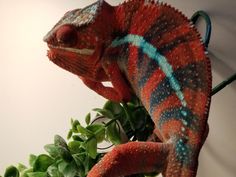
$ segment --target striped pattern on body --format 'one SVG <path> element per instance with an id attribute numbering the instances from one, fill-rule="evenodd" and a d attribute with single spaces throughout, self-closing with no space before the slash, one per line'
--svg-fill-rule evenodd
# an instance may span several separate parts
<path id="1" fill-rule="evenodd" d="M 167 5 L 163 4 L 148 5 L 144 3 L 138 7 L 133 5 L 135 12 L 130 18 L 130 16 L 125 20 L 120 20 L 124 27 L 123 33 L 128 33 L 115 39 L 111 44 L 111 48 L 121 48 L 120 52 L 121 56 L 118 62 L 120 66 L 123 70 L 136 93 L 140 98 L 146 108 L 149 112 L 161 135 L 161 139 L 174 141 L 176 155 L 180 162 L 190 165 L 196 160 L 192 157 L 195 152 L 194 156 L 197 156 L 202 144 L 202 139 L 206 126 L 206 121 L 208 114 L 208 108 L 210 100 L 211 80 L 211 76 L 209 59 L 206 57 L 204 47 L 196 30 L 190 24 L 189 20 L 175 9 Z M 126 5 L 119 7 L 117 11 L 125 13 Z M 117 15 L 123 17 L 122 13 Z"/>
<path id="2" fill-rule="evenodd" d="M 98 93 L 109 99 L 121 100 L 117 93 L 124 94 L 130 85 L 150 114 L 156 126 L 156 132 L 162 142 L 131 142 L 117 146 L 109 153 L 105 155 L 99 163 L 94 166 L 87 176 L 92 177 L 117 177 L 146 172 L 160 172 L 167 177 L 196 177 L 198 154 L 205 140 L 207 134 L 206 130 L 211 88 L 211 74 L 209 61 L 205 54 L 205 50 L 198 33 L 191 25 L 189 20 L 179 12 L 168 5 L 160 3 L 156 0 L 129 0 L 116 7 L 111 6 L 103 0 L 98 1 L 82 10 L 78 9 L 67 13 L 46 37 L 46 41 L 54 45 L 50 47 L 49 58 L 63 68 L 83 78 L 86 85 Z M 57 29 L 61 32 L 60 24 L 67 23 L 76 27 L 76 36 L 79 40 L 73 48 L 55 46 L 54 42 L 58 42 Z M 104 87 L 101 82 L 108 79 L 113 83 L 114 90 Z M 122 76 L 120 70 L 125 74 L 129 84 Z M 97 46 L 93 52 L 95 44 L 103 44 Z M 93 53 L 91 57 L 87 57 L 89 53 Z M 111 72 L 112 68 L 117 72 Z"/>

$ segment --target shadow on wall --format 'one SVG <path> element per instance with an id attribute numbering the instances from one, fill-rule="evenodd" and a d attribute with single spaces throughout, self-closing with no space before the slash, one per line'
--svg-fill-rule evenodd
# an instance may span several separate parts
<path id="1" fill-rule="evenodd" d="M 204 157 L 202 157 L 205 164 L 209 167 L 203 167 L 204 171 L 202 173 L 203 176 L 216 176 L 221 175 L 233 177 L 236 173 L 236 162 L 235 158 L 236 148 L 236 143 L 235 139 L 236 131 L 235 127 L 236 123 L 235 116 L 234 111 L 235 113 L 236 87 L 236 81 L 235 81 L 215 95 L 213 96 L 210 114 L 209 119 L 210 133 L 206 143 L 204 147 L 205 151 Z M 213 74 L 213 87 L 214 87 L 231 76 L 236 73 L 236 48 L 235 44 L 236 36 L 236 11 L 233 12 L 227 9 L 230 5 L 225 5 L 219 12 L 219 7 L 215 8 L 211 8 L 211 10 L 207 10 L 207 12 L 210 16 L 212 21 L 212 35 L 209 50 L 209 57 L 211 61 L 212 68 Z"/>

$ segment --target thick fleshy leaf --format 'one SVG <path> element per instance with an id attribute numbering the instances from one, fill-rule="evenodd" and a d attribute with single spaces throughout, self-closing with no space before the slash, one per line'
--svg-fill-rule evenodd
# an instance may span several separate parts
<path id="1" fill-rule="evenodd" d="M 92 138 L 86 142 L 86 150 L 88 154 L 91 158 L 95 159 L 97 155 L 97 142 L 96 138 Z"/>
<path id="2" fill-rule="evenodd" d="M 78 133 L 77 126 L 78 125 L 80 125 L 80 122 L 78 120 L 74 120 L 73 122 L 72 120 L 72 130 L 74 133 Z"/>
<path id="3" fill-rule="evenodd" d="M 83 138 L 77 135 L 73 135 L 72 138 L 74 141 L 79 141 L 83 142 L 84 140 L 85 139 L 81 139 Z"/>
<path id="4" fill-rule="evenodd" d="M 5 177 L 19 177 L 19 173 L 18 169 L 14 166 L 9 166 L 6 170 L 4 176 Z"/>
<path id="5" fill-rule="evenodd" d="M 53 164 L 54 160 L 49 156 L 45 154 L 42 154 L 38 156 L 34 163 L 33 170 L 35 172 L 46 172 L 48 167 L 52 164 Z"/>
<path id="6" fill-rule="evenodd" d="M 54 177 L 63 177 L 62 173 L 60 173 L 56 165 L 52 165 L 48 167 L 47 172 L 49 175 L 49 176 Z"/>
<path id="7" fill-rule="evenodd" d="M 17 169 L 20 171 L 18 172 L 22 172 L 28 168 L 23 164 L 19 163 Z"/>
<path id="8" fill-rule="evenodd" d="M 67 135 L 67 140 L 68 140 L 72 137 L 73 133 L 73 131 L 74 130 L 70 129 Z"/>
<path id="9" fill-rule="evenodd" d="M 55 158 L 59 156 L 60 154 L 60 148 L 57 146 L 53 144 L 49 144 L 44 146 L 45 152 L 46 150 L 49 154 L 51 156 Z"/>
<path id="10" fill-rule="evenodd" d="M 120 104 L 120 103 L 113 102 L 111 101 L 107 101 L 103 108 L 103 109 L 111 111 L 113 114 L 123 114 L 124 111 L 121 105 Z"/>
<path id="11" fill-rule="evenodd" d="M 85 118 L 85 121 L 87 125 L 89 125 L 91 120 L 91 113 L 88 113 Z"/>
<path id="12" fill-rule="evenodd" d="M 77 168 L 74 162 L 71 163 L 61 162 L 58 166 L 59 171 L 63 174 L 64 177 L 72 177 L 76 176 L 77 172 Z"/>
<path id="13" fill-rule="evenodd" d="M 28 177 L 47 177 L 47 173 L 45 172 L 30 172 L 32 173 L 27 173 Z"/>
<path id="14" fill-rule="evenodd" d="M 85 136 L 89 137 L 93 136 L 93 132 L 85 128 L 80 125 L 77 125 L 77 128 L 78 132 Z"/>
<path id="15" fill-rule="evenodd" d="M 33 172 L 33 168 L 29 168 L 31 169 L 27 169 L 22 172 L 21 171 L 20 177 L 28 177 L 28 173 L 29 173 Z"/>
<path id="16" fill-rule="evenodd" d="M 80 153 L 72 155 L 74 160 L 75 160 L 76 165 L 80 168 L 83 167 L 83 162 L 85 157 L 83 156 L 85 156 L 83 152 L 83 154 L 78 154 Z"/>
<path id="17" fill-rule="evenodd" d="M 81 153 L 82 152 L 81 143 L 83 142 L 79 141 L 71 141 L 70 143 L 69 141 L 68 147 L 70 151 L 72 154 Z"/>
<path id="18" fill-rule="evenodd" d="M 68 149 L 67 149 L 63 147 L 58 147 L 60 152 L 60 155 L 63 160 L 67 162 L 71 162 L 73 159 L 71 154 Z"/>
<path id="19" fill-rule="evenodd" d="M 90 130 L 94 134 L 96 138 L 98 143 L 103 141 L 105 138 L 105 126 L 101 124 L 93 124 L 86 127 L 86 129 Z"/>
<path id="20" fill-rule="evenodd" d="M 107 118 L 112 119 L 114 119 L 114 117 L 113 113 L 109 110 L 105 109 L 96 108 L 92 110 L 95 111 L 99 113 Z"/>
<path id="21" fill-rule="evenodd" d="M 78 154 L 74 154 L 73 157 L 76 164 L 78 168 L 78 172 L 80 177 L 84 177 L 86 176 L 85 169 L 86 168 L 85 163 L 86 158 L 88 158 L 88 156 L 84 153 L 80 153 Z"/>
<path id="22" fill-rule="evenodd" d="M 29 159 L 29 163 L 31 167 L 33 167 L 35 162 L 37 158 L 37 156 L 33 154 L 30 154 Z"/>
<path id="23" fill-rule="evenodd" d="M 91 169 L 98 161 L 98 158 L 94 159 L 88 156 L 85 157 L 87 158 L 85 158 L 83 164 L 84 162 L 85 171 L 86 176 L 87 174 Z M 97 158 L 99 156 L 98 154 Z"/>
<path id="24" fill-rule="evenodd" d="M 66 148 L 67 148 L 67 144 L 65 140 L 60 136 L 59 135 L 55 135 L 54 138 L 54 143 L 56 146 L 60 146 Z"/>
<path id="25" fill-rule="evenodd" d="M 121 143 L 121 138 L 120 133 L 117 126 L 116 122 L 114 122 L 110 124 L 106 129 L 106 134 L 109 140 L 110 141 L 114 144 L 116 145 Z"/>

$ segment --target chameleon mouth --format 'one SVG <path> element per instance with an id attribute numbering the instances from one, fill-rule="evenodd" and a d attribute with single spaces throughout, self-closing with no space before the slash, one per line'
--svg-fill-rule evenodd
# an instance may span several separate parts
<path id="1" fill-rule="evenodd" d="M 72 52 L 80 55 L 88 55 L 88 56 L 92 55 L 95 51 L 94 49 L 89 49 L 83 48 L 85 49 L 79 49 L 67 47 L 63 47 L 59 46 L 48 45 L 50 49 L 51 50 L 56 49 L 63 50 L 68 52 Z"/>

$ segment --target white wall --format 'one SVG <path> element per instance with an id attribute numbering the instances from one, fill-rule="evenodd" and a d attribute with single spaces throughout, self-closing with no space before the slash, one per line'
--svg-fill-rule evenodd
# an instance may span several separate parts
<path id="1" fill-rule="evenodd" d="M 92 108 L 100 106 L 106 101 L 86 88 L 77 77 L 51 63 L 46 56 L 47 45 L 41 40 L 47 31 L 52 27 L 65 12 L 71 9 L 82 7 L 95 1 L 63 0 L 43 0 L 37 1 L 33 0 L 9 1 L 0 0 L 0 5 L 0 77 L 0 174 L 3 174 L 4 170 L 8 165 L 20 162 L 27 163 L 28 155 L 32 153 L 38 154 L 44 152 L 43 146 L 48 143 L 52 143 L 54 134 L 59 134 L 65 137 L 67 132 L 70 127 L 70 119 L 71 117 L 83 120 L 86 113 L 90 111 Z M 236 119 L 234 111 L 236 107 L 236 82 L 213 97 L 209 119 L 210 129 L 210 133 L 200 157 L 200 165 L 198 173 L 198 177 L 216 177 L 221 176 L 228 177 L 232 177 L 236 176 L 236 142 L 235 138 L 236 132 Z M 236 4 L 235 0 L 167 0 L 165 1 L 180 9 L 190 17 L 194 11 L 201 9 L 206 10 L 211 15 L 213 24 L 213 33 L 211 43 L 209 47 L 213 70 L 213 85 L 215 85 L 236 71 L 236 48 L 235 44 L 236 38 Z M 122 1 L 109 0 L 108 2 L 115 4 Z"/>
<path id="2" fill-rule="evenodd" d="M 38 154 L 44 152 L 43 146 L 48 143 L 52 143 L 54 134 L 58 134 L 65 137 L 70 127 L 70 117 L 84 120 L 84 117 L 92 108 L 101 106 L 106 101 L 85 87 L 82 83 L 79 78 L 53 64 L 46 56 L 47 50 L 47 45 L 42 41 L 43 37 L 52 27 L 66 11 L 87 5 L 94 1 L 62 0 L 40 0 L 4 1 L 0 0 L 0 5 L 0 52 L 0 134 L 0 174 L 3 174 L 4 169 L 11 164 L 16 164 L 20 162 L 28 163 L 28 154 L 33 153 Z"/>

